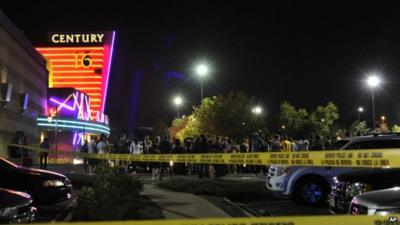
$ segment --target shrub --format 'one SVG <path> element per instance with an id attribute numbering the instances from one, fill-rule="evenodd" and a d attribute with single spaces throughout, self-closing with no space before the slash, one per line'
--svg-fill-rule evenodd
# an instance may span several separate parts
<path id="1" fill-rule="evenodd" d="M 146 217 L 141 212 L 147 205 L 146 199 L 140 196 L 139 192 L 142 190 L 143 186 L 142 182 L 128 175 L 119 173 L 117 169 L 111 168 L 108 166 L 100 166 L 97 171 L 97 175 L 94 180 L 93 185 L 84 188 L 78 193 L 77 205 L 74 211 L 74 217 L 78 220 L 94 221 L 107 220 L 141 219 Z"/>
<path id="2" fill-rule="evenodd" d="M 163 188 L 172 190 L 174 191 L 191 193 L 199 195 L 208 195 L 221 197 L 244 196 L 261 196 L 272 195 L 266 188 L 264 183 L 259 181 L 237 181 L 214 179 L 216 180 L 193 180 L 177 179 L 175 180 L 171 180 L 160 182 L 158 185 Z"/>

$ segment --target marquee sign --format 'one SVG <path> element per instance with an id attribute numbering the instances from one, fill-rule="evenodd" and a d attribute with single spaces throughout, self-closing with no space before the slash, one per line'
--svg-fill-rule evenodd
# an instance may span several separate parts
<path id="1" fill-rule="evenodd" d="M 84 44 L 88 43 L 95 44 L 103 44 L 105 33 L 50 33 L 49 35 L 49 39 L 52 44 Z"/>
<path id="2" fill-rule="evenodd" d="M 89 97 L 90 104 L 91 120 L 100 121 L 104 111 L 109 77 L 115 36 L 115 31 L 111 32 L 79 32 L 72 33 L 62 32 L 55 32 L 49 33 L 49 47 L 38 47 L 37 51 L 43 55 L 46 60 L 49 73 L 49 88 L 74 88 L 82 92 L 86 93 Z"/>

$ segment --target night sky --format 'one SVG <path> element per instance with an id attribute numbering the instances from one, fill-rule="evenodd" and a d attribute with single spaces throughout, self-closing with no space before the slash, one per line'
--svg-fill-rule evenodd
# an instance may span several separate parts
<path id="1" fill-rule="evenodd" d="M 117 34 L 106 109 L 113 127 L 153 126 L 157 119 L 171 120 L 177 112 L 170 102 L 173 95 L 179 93 L 187 99 L 182 113 L 189 113 L 193 104 L 198 104 L 200 99 L 200 84 L 194 76 L 193 68 L 196 62 L 208 62 L 212 67 L 210 77 L 204 84 L 206 97 L 233 91 L 243 91 L 257 99 L 268 112 L 270 128 L 276 126 L 279 105 L 284 99 L 292 102 L 295 106 L 312 109 L 331 100 L 339 106 L 342 124 L 347 124 L 356 118 L 358 105 L 365 108 L 362 118 L 371 121 L 371 97 L 364 81 L 366 74 L 376 72 L 383 76 L 385 83 L 376 94 L 377 115 L 385 114 L 391 124 L 395 122 L 400 123 L 399 85 L 400 79 L 400 5 L 393 1 L 361 1 L 340 3 L 336 1 L 275 1 L 156 1 L 150 2 L 128 1 L 33 1 L 10 0 L 1 2 L 1 8 L 36 46 L 47 42 L 47 31 L 77 31 L 116 30 Z"/>

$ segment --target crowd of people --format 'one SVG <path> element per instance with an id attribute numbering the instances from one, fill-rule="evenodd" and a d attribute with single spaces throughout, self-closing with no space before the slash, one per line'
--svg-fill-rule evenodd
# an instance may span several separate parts
<path id="1" fill-rule="evenodd" d="M 94 137 L 89 143 L 87 140 L 81 148 L 81 152 L 103 154 L 107 153 L 128 154 L 181 154 L 214 153 L 235 153 L 258 152 L 280 152 L 303 151 L 320 150 L 327 149 L 337 137 L 323 139 L 317 135 L 312 138 L 301 137 L 295 140 L 285 135 L 274 135 L 270 138 L 266 138 L 256 132 L 251 137 L 239 140 L 225 137 L 219 137 L 215 136 L 209 137 L 202 135 L 195 137 L 187 138 L 182 141 L 168 136 L 154 136 L 156 137 L 145 136 L 141 139 L 133 136 L 129 138 L 124 132 L 113 140 L 109 140 L 104 134 L 97 141 Z M 152 180 L 159 180 L 163 178 L 163 174 L 168 174 L 171 178 L 174 174 L 187 175 L 196 175 L 200 178 L 213 176 L 220 177 L 229 173 L 246 172 L 251 172 L 255 173 L 266 172 L 264 168 L 260 166 L 230 165 L 183 164 L 177 162 L 173 165 L 168 163 L 146 162 L 120 162 L 113 162 L 124 168 L 126 172 L 133 173 L 152 173 Z M 86 171 L 91 172 L 96 166 L 99 160 L 85 159 L 84 164 Z"/>
<path id="2" fill-rule="evenodd" d="M 134 136 L 128 137 L 124 132 L 115 138 L 109 138 L 104 134 L 98 137 L 94 136 L 89 141 L 85 140 L 84 144 L 78 148 L 79 152 L 91 154 L 105 154 L 109 153 L 138 155 L 141 154 L 187 154 L 210 153 L 236 153 L 259 152 L 282 152 L 303 151 L 322 150 L 327 149 L 339 138 L 335 137 L 322 138 L 316 135 L 311 138 L 303 137 L 295 139 L 285 135 L 272 135 L 268 138 L 256 132 L 249 137 L 239 140 L 231 138 L 214 136 L 208 137 L 204 135 L 186 138 L 182 141 L 167 135 L 150 137 L 146 136 L 140 139 Z M 98 165 L 105 162 L 112 163 L 121 167 L 125 172 L 134 173 L 152 173 L 152 180 L 159 180 L 163 178 L 163 174 L 168 174 L 171 178 L 174 174 L 185 175 L 196 175 L 200 178 L 209 177 L 220 177 L 229 173 L 246 172 L 251 172 L 255 173 L 266 172 L 266 168 L 259 166 L 229 165 L 184 164 L 178 163 L 172 164 L 168 163 L 150 162 L 129 162 L 124 161 L 114 162 L 107 160 L 102 160 L 87 158 L 83 157 L 83 164 L 86 172 L 93 173 Z M 31 151 L 11 146 L 10 151 L 11 158 L 18 160 L 20 164 L 27 167 L 32 166 Z M 10 143 L 27 145 L 27 138 L 23 135 L 18 133 Z M 43 151 L 39 153 L 40 161 L 40 168 L 46 169 L 48 153 Z M 43 141 L 39 146 L 43 149 L 49 149 L 49 141 L 45 137 Z"/>

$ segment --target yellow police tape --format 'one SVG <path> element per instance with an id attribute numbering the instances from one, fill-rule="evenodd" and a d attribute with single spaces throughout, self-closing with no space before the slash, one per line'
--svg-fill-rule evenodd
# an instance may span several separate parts
<path id="1" fill-rule="evenodd" d="M 396 216 L 331 216 L 298 216 L 294 217 L 274 217 L 252 218 L 227 218 L 209 219 L 205 219 L 161 220 L 135 221 L 120 221 L 116 222 L 112 221 L 108 222 L 82 222 L 72 223 L 75 225 L 126 225 L 130 224 L 139 225 L 156 225 L 160 224 L 165 225 L 323 225 L 321 224 L 329 225 L 333 224 L 342 225 L 400 225 L 400 223 Z M 68 225 L 71 223 L 57 223 L 57 225 Z"/>
<path id="2" fill-rule="evenodd" d="M 114 160 L 146 162 L 166 162 L 183 163 L 206 164 L 236 164 L 259 165 L 285 165 L 298 166 L 351 167 L 398 168 L 400 168 L 400 149 L 384 149 L 362 150 L 345 150 L 315 151 L 289 152 L 285 153 L 281 152 L 244 153 L 220 153 L 198 154 L 142 154 L 138 155 L 128 154 L 93 154 L 73 152 L 42 149 L 36 147 L 21 145 L 10 144 L 10 146 L 37 151 L 44 151 L 55 154 L 69 155 L 75 157 Z"/>

